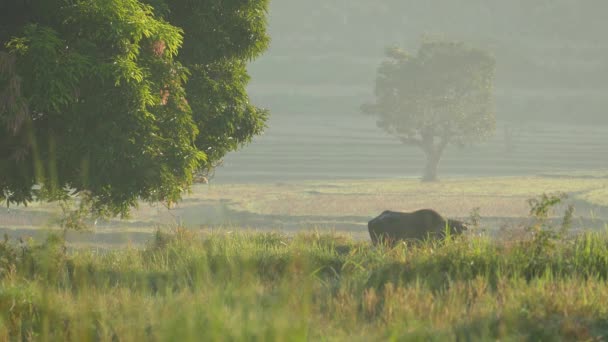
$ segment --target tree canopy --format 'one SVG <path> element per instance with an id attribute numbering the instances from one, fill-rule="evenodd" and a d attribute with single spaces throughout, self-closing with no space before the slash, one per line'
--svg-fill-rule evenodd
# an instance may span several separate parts
<path id="1" fill-rule="evenodd" d="M 493 86 L 495 62 L 493 58 L 482 50 L 470 47 L 460 42 L 436 41 L 424 41 L 416 55 L 412 56 L 397 48 L 388 48 L 386 54 L 388 59 L 382 63 L 378 69 L 375 91 L 375 102 L 362 105 L 362 112 L 378 116 L 377 125 L 388 133 L 397 137 L 405 144 L 417 146 L 423 150 L 427 158 L 427 163 L 423 179 L 431 181 L 437 178 L 437 167 L 442 153 L 448 144 L 464 145 L 482 141 L 490 136 L 495 128 L 495 119 L 493 101 Z"/>
<path id="2" fill-rule="evenodd" d="M 176 202 L 192 183 L 194 173 L 212 169 L 227 152 L 237 149 L 263 130 L 268 112 L 249 103 L 246 87 L 249 80 L 245 64 L 266 50 L 269 40 L 266 31 L 267 0 L 18 0 L 0 6 L 0 199 L 9 204 L 26 204 L 35 199 L 55 200 L 77 193 L 86 194 L 97 215 L 126 215 L 138 200 Z"/>

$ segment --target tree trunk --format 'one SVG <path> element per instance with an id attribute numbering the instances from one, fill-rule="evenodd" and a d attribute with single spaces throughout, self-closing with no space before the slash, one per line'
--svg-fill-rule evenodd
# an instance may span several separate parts
<path id="1" fill-rule="evenodd" d="M 449 135 L 444 134 L 440 136 L 438 144 L 435 144 L 434 128 L 427 128 L 422 131 L 420 145 L 426 156 L 426 163 L 424 173 L 422 180 L 424 182 L 434 182 L 438 180 L 437 175 L 437 170 L 442 153 L 449 141 Z"/>
<path id="2" fill-rule="evenodd" d="M 424 182 L 434 182 L 438 180 L 437 175 L 437 170 L 441 155 L 441 151 L 426 151 L 426 163 L 424 173 L 422 180 Z"/>
<path id="3" fill-rule="evenodd" d="M 441 156 L 444 150 L 447 145 L 449 140 L 449 136 L 444 136 L 440 137 L 440 141 L 435 145 L 435 138 L 430 130 L 424 133 L 422 137 L 422 142 L 421 146 L 426 156 L 426 163 L 423 178 L 422 176 L 422 181 L 427 182 L 433 182 L 438 180 L 437 174 L 437 170 Z"/>

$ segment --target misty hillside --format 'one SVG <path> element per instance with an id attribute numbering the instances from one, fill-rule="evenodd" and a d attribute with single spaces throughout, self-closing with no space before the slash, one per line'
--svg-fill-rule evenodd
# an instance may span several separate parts
<path id="1" fill-rule="evenodd" d="M 311 1 L 279 0 L 271 2 L 269 26 L 272 42 L 269 50 L 250 66 L 252 79 L 249 89 L 253 103 L 271 109 L 267 132 L 241 151 L 228 155 L 215 181 L 246 181 L 362 177 L 419 176 L 425 157 L 417 148 L 405 146 L 376 127 L 374 118 L 361 114 L 360 105 L 372 99 L 376 72 L 387 46 L 397 45 L 415 54 L 424 35 L 460 40 L 491 51 L 497 62 L 495 89 L 497 128 L 494 136 L 489 142 L 464 149 L 450 147 L 441 161 L 439 174 L 444 176 L 537 174 L 543 172 L 599 169 L 608 166 L 603 152 L 607 150 L 608 116 L 608 42 L 603 35 L 608 29 L 604 16 L 608 8 L 608 2 L 595 0 L 575 1 L 523 1 L 476 0 L 392 1 L 385 0 Z"/>
<path id="2" fill-rule="evenodd" d="M 608 8 L 608 2 L 595 0 L 573 1 L 525 1 L 473 0 L 393 1 L 383 0 L 311 1 L 279 0 L 271 2 L 269 27 L 272 41 L 269 51 L 251 65 L 252 83 L 249 89 L 255 102 L 272 109 L 274 115 L 297 113 L 349 114 L 357 112 L 361 102 L 371 96 L 376 69 L 387 45 L 398 45 L 413 53 L 417 50 L 420 40 L 424 35 L 460 40 L 490 50 L 497 58 L 496 100 L 498 120 L 541 119 L 594 123 L 598 120 L 608 122 L 604 114 L 608 104 L 608 43 L 603 35 L 608 29 L 604 16 Z"/>

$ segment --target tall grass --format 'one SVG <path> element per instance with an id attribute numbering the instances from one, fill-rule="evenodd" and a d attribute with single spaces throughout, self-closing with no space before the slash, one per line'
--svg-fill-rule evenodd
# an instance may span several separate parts
<path id="1" fill-rule="evenodd" d="M 590 233 L 548 245 L 544 240 L 530 239 L 507 243 L 480 237 L 466 237 L 414 246 L 399 245 L 393 248 L 354 241 L 349 236 L 334 234 L 300 234 L 291 239 L 279 233 L 237 233 L 200 236 L 182 228 L 172 233 L 158 233 L 145 249 L 129 249 L 100 253 L 90 250 L 66 252 L 61 238 L 51 238 L 43 244 L 16 244 L 7 240 L 0 244 L 0 340 L 136 341 L 323 340 L 518 340 L 592 340 L 608 333 L 608 233 Z"/>

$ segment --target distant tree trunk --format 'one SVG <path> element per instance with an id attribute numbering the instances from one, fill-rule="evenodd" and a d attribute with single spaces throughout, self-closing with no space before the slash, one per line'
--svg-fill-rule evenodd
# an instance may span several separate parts
<path id="1" fill-rule="evenodd" d="M 434 182 L 438 180 L 437 174 L 437 170 L 441 157 L 442 153 L 446 146 L 448 142 L 448 138 L 444 136 L 441 139 L 440 143 L 436 146 L 434 143 L 434 138 L 432 134 L 425 134 L 422 141 L 423 143 L 421 147 L 425 153 L 426 157 L 426 163 L 422 180 L 424 182 Z"/>
<path id="2" fill-rule="evenodd" d="M 441 156 L 436 150 L 432 152 L 426 152 L 426 163 L 423 176 L 421 181 L 428 182 L 433 182 L 438 180 L 437 174 L 437 170 Z"/>

